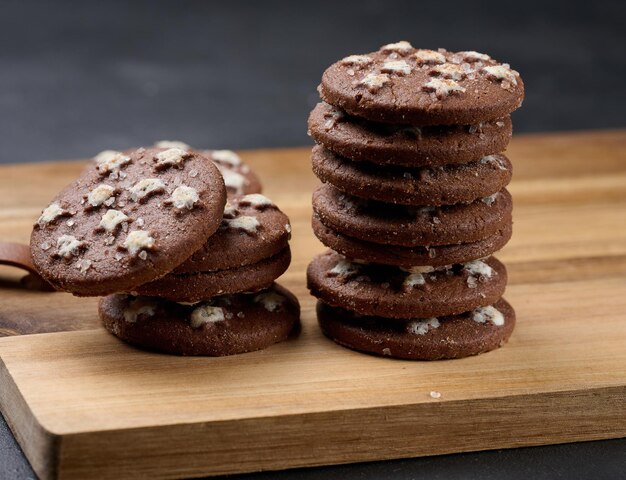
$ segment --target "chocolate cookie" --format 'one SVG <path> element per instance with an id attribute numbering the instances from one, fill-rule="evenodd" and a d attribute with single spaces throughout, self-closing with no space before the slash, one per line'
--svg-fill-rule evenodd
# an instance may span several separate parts
<path id="1" fill-rule="evenodd" d="M 258 193 L 262 193 L 262 185 L 257 175 L 248 165 L 244 163 L 236 153 L 230 150 L 200 150 L 199 153 L 211 159 L 216 165 L 222 174 L 229 195 L 237 195 Z M 178 141 L 163 140 L 155 143 L 155 146 L 163 148 L 171 148 L 173 147 L 191 151 L 195 150 L 188 144 Z"/>
<path id="2" fill-rule="evenodd" d="M 330 250 L 313 258 L 307 270 L 307 283 L 312 295 L 332 306 L 344 308 L 361 314 L 393 318 L 409 318 L 438 316 L 455 314 L 493 303 L 504 294 L 507 278 L 506 268 L 494 257 L 443 267 L 416 266 L 409 269 L 373 264 L 363 264 L 350 261 L 338 253 Z"/>
<path id="3" fill-rule="evenodd" d="M 310 114 L 308 123 L 309 131 L 313 139 L 338 155 L 357 161 L 365 161 L 385 165 L 395 165 L 412 167 L 433 166 L 471 162 L 488 155 L 504 151 L 512 134 L 512 126 L 510 116 L 473 125 L 431 126 L 422 127 L 376 123 L 348 115 L 340 109 L 322 102 L 318 104 Z"/>
<path id="4" fill-rule="evenodd" d="M 345 194 L 328 184 L 324 184 L 313 193 L 313 209 L 324 225 L 341 234 L 373 243 L 406 246 L 410 247 L 419 246 L 446 245 L 457 243 L 467 243 L 482 240 L 495 234 L 511 222 L 512 202 L 510 194 L 504 189 L 492 196 L 466 204 L 438 207 L 430 206 L 416 207 L 388 204 L 362 199 Z"/>
<path id="5" fill-rule="evenodd" d="M 312 149 L 312 165 L 314 173 L 324 182 L 330 183 L 341 191 L 363 198 L 384 202 L 408 205 L 450 205 L 460 203 L 468 203 L 478 199 L 487 197 L 503 189 L 510 181 L 512 170 L 511 162 L 503 155 L 499 154 L 484 157 L 480 161 L 463 164 L 455 164 L 436 167 L 423 167 L 418 169 L 392 166 L 382 166 L 367 162 L 356 162 L 337 156 L 330 151 L 318 145 Z"/>
<path id="6" fill-rule="evenodd" d="M 232 294 L 242 292 L 254 292 L 267 288 L 281 275 L 287 270 L 291 261 L 291 254 L 288 246 L 280 252 L 273 256 L 254 263 L 235 268 L 205 272 L 201 271 L 195 273 L 169 274 L 157 280 L 135 288 L 132 292 L 140 295 L 160 297 L 178 302 L 196 302 L 219 295 Z"/>
<path id="7" fill-rule="evenodd" d="M 359 351 L 396 358 L 418 360 L 431 360 L 461 358 L 494 350 L 507 342 L 515 326 L 515 311 L 502 297 L 492 305 L 477 308 L 471 311 L 455 315 L 422 319 L 398 320 L 376 317 L 364 317 L 345 310 L 331 307 L 319 301 L 317 305 L 317 312 L 319 324 L 324 334 L 341 345 Z"/>
<path id="8" fill-rule="evenodd" d="M 213 163 L 200 154 L 176 148 L 141 148 L 127 153 L 107 151 L 96 157 L 97 162 L 86 169 L 78 179 L 59 193 L 38 219 L 31 236 L 31 251 L 34 264 L 43 277 L 57 288 L 79 295 L 105 295 L 134 288 L 164 275 L 179 265 L 194 251 L 200 248 L 219 227 L 226 200 L 226 192 L 221 175 Z"/>
<path id="9" fill-rule="evenodd" d="M 363 55 L 351 55 L 330 66 L 323 75 L 319 91 L 323 100 L 346 111 L 350 114 L 378 122 L 419 125 L 471 125 L 507 116 L 521 105 L 524 95 L 524 85 L 518 73 L 505 64 L 500 64 L 487 55 L 472 51 L 460 52 L 451 52 L 441 49 L 436 51 L 413 48 L 407 41 L 382 46 L 379 51 Z"/>
<path id="10" fill-rule="evenodd" d="M 511 239 L 512 229 L 512 224 L 508 223 L 501 230 L 490 236 L 476 242 L 425 247 L 406 247 L 390 245 L 383 246 L 343 235 L 323 225 L 315 213 L 312 220 L 313 230 L 318 239 L 326 246 L 342 254 L 350 259 L 357 259 L 361 261 L 404 267 L 410 267 L 414 265 L 427 265 L 436 267 L 466 262 L 474 259 L 486 257 L 501 249 Z"/>
<path id="11" fill-rule="evenodd" d="M 253 294 L 241 294 L 219 297 L 193 305 L 186 305 L 151 297 L 137 297 L 121 294 L 111 295 L 100 300 L 99 311 L 101 320 L 108 331 L 122 340 L 139 347 L 171 354 L 221 356 L 243 353 L 262 349 L 288 338 L 291 332 L 296 331 L 299 323 L 300 308 L 296 297 L 283 287 L 275 284 L 267 290 Z"/>

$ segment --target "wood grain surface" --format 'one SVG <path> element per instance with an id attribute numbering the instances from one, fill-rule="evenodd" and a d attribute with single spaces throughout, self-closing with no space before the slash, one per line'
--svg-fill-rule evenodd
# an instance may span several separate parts
<path id="1" fill-rule="evenodd" d="M 42 478 L 130 477 L 174 478 L 425 455 L 626 436 L 626 148 L 626 131 L 526 135 L 514 138 L 507 152 L 514 163 L 514 238 L 498 256 L 508 264 L 510 282 L 506 296 L 517 310 L 518 324 L 509 344 L 503 349 L 474 358 L 426 363 L 373 357 L 346 350 L 323 338 L 316 325 L 312 300 L 305 288 L 304 269 L 312 256 L 323 249 L 310 232 L 310 193 L 318 182 L 309 171 L 308 148 L 241 152 L 244 159 L 259 171 L 268 193 L 292 219 L 294 263 L 280 281 L 298 295 L 303 307 L 303 329 L 300 337 L 260 352 L 225 358 L 180 358 L 137 351 L 117 341 L 98 326 L 95 299 L 78 299 L 66 294 L 30 291 L 19 285 L 20 272 L 6 267 L 0 269 L 0 334 L 10 337 L 0 339 L 0 406 L 33 467 Z M 28 242 L 31 225 L 52 196 L 82 169 L 80 161 L 0 167 L 0 241 Z M 442 393 L 437 400 L 430 396 L 431 390 Z"/>

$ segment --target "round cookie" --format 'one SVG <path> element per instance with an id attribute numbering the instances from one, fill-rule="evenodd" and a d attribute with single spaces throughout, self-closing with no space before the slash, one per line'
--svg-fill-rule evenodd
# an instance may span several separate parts
<path id="1" fill-rule="evenodd" d="M 339 157 L 321 146 L 317 145 L 312 150 L 312 165 L 314 173 L 323 182 L 328 182 L 343 192 L 363 198 L 390 203 L 409 205 L 450 205 L 460 203 L 469 203 L 477 199 L 488 197 L 504 188 L 511 181 L 512 165 L 504 155 L 498 154 L 484 157 L 479 161 L 457 165 L 453 164 L 439 167 L 423 167 L 419 169 L 409 169 L 404 167 L 382 166 L 367 162 L 356 162 Z"/>
<path id="2" fill-rule="evenodd" d="M 174 270 L 175 274 L 186 273 L 207 272 L 230 269 L 252 264 L 276 255 L 288 247 L 288 243 L 291 235 L 291 226 L 288 217 L 268 198 L 260 194 L 250 194 L 243 196 L 234 196 L 229 199 L 224 210 L 222 222 L 216 233 L 210 237 L 205 244 L 183 263 Z"/>
<path id="3" fill-rule="evenodd" d="M 506 150 L 512 134 L 512 124 L 509 116 L 475 125 L 428 126 L 422 127 L 376 123 L 348 115 L 338 108 L 322 102 L 317 105 L 310 114 L 308 122 L 309 132 L 315 141 L 338 155 L 357 161 L 366 161 L 383 165 L 395 165 L 411 167 L 448 165 L 475 161 L 485 156 Z"/>
<path id="4" fill-rule="evenodd" d="M 171 354 L 221 356 L 243 353 L 263 349 L 275 343 L 286 340 L 292 332 L 297 331 L 300 309 L 297 298 L 283 287 L 275 284 L 267 290 L 253 294 L 240 294 L 213 298 L 209 301 L 191 305 L 186 305 L 151 297 L 134 297 L 122 294 L 110 295 L 100 300 L 99 313 L 105 328 L 123 341 L 142 348 Z"/>
<path id="5" fill-rule="evenodd" d="M 516 319 L 514 309 L 502 298 L 492 305 L 455 315 L 436 318 L 405 320 L 395 320 L 377 317 L 362 317 L 346 310 L 331 307 L 320 301 L 317 305 L 318 322 L 324 334 L 339 344 L 357 351 L 403 359 L 420 360 L 432 360 L 462 358 L 494 350 L 507 342 L 514 329 Z"/>
<path id="6" fill-rule="evenodd" d="M 219 295 L 232 294 L 242 292 L 255 292 L 267 288 L 281 275 L 287 270 L 291 261 L 291 254 L 288 246 L 277 254 L 255 263 L 225 270 L 177 274 L 169 274 L 157 280 L 135 288 L 132 293 L 147 296 L 155 296 L 178 302 L 196 302 Z"/>
<path id="7" fill-rule="evenodd" d="M 398 266 L 407 268 L 415 265 L 442 266 L 466 262 L 474 259 L 486 257 L 503 248 L 510 239 L 512 234 L 512 224 L 508 223 L 501 230 L 490 236 L 476 242 L 425 247 L 424 246 L 406 247 L 391 245 L 384 246 L 343 235 L 325 226 L 314 213 L 312 220 L 312 225 L 314 233 L 323 244 L 349 258 L 367 262 Z"/>
<path id="8" fill-rule="evenodd" d="M 226 192 L 221 174 L 212 162 L 198 153 L 174 148 L 140 148 L 130 152 L 105 151 L 96 157 L 96 163 L 85 169 L 79 178 L 60 192 L 43 212 L 34 227 L 31 237 L 31 252 L 35 266 L 44 278 L 57 288 L 82 296 L 95 296 L 133 289 L 137 286 L 163 276 L 183 262 L 194 251 L 200 248 L 219 227 L 226 199 Z"/>
<path id="9" fill-rule="evenodd" d="M 382 265 L 351 262 L 336 252 L 330 250 L 313 258 L 307 270 L 307 283 L 312 295 L 332 306 L 339 307 L 364 315 L 379 316 L 387 318 L 402 318 L 429 317 L 455 314 L 493 303 L 504 294 L 508 275 L 503 264 L 493 257 L 445 267 L 416 266 L 408 269 Z"/>
<path id="10" fill-rule="evenodd" d="M 417 246 L 447 245 L 457 243 L 468 243 L 482 240 L 495 234 L 512 221 L 512 199 L 506 188 L 492 196 L 466 204 L 439 207 L 429 206 L 416 207 L 388 204 L 362 199 L 345 194 L 328 184 L 324 184 L 313 193 L 313 209 L 324 225 L 341 234 L 373 243 L 412 247 Z"/>
<path id="11" fill-rule="evenodd" d="M 408 42 L 402 41 L 395 44 L 389 44 L 374 52 L 364 55 L 352 55 L 333 64 L 324 72 L 319 90 L 323 100 L 344 110 L 350 114 L 378 122 L 419 125 L 470 125 L 504 117 L 520 106 L 524 96 L 524 85 L 518 73 L 505 64 L 500 64 L 488 56 L 477 52 L 450 52 L 443 49 L 435 50 L 415 49 Z"/>
<path id="12" fill-rule="evenodd" d="M 230 150 L 200 150 L 199 153 L 211 159 L 216 165 L 222 174 L 227 191 L 229 195 L 237 195 L 258 193 L 262 193 L 262 185 L 257 175 L 248 165 L 244 163 L 236 153 Z M 163 148 L 179 148 L 185 150 L 195 150 L 190 146 L 183 142 L 177 141 L 163 140 L 155 143 L 155 146 Z"/>

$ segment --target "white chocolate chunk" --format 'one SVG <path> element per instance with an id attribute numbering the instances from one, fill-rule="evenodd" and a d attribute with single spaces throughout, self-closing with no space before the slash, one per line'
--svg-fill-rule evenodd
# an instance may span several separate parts
<path id="1" fill-rule="evenodd" d="M 112 186 L 104 184 L 100 184 L 89 193 L 87 199 L 88 203 L 93 207 L 98 207 L 110 198 L 112 197 L 115 189 Z"/>
<path id="2" fill-rule="evenodd" d="M 425 284 L 425 280 L 422 273 L 409 273 L 403 282 L 403 287 L 406 289 L 414 288 L 416 286 Z"/>
<path id="3" fill-rule="evenodd" d="M 115 231 L 118 225 L 129 220 L 129 217 L 122 212 L 114 209 L 109 209 L 102 217 L 99 226 L 107 231 L 111 233 Z"/>
<path id="4" fill-rule="evenodd" d="M 140 251 L 153 248 L 155 243 L 154 238 L 147 231 L 141 230 L 132 230 L 127 236 L 123 244 L 123 245 L 128 251 L 132 255 L 137 255 Z"/>
<path id="5" fill-rule="evenodd" d="M 515 86 L 517 83 L 516 72 L 504 65 L 497 65 L 493 66 L 488 66 L 481 69 L 487 74 L 487 78 L 498 81 L 502 82 L 501 84 L 503 88 L 510 88 L 511 85 Z"/>
<path id="6" fill-rule="evenodd" d="M 261 194 L 255 193 L 257 194 L 249 194 L 244 196 L 240 201 L 240 205 L 245 206 L 247 205 L 252 206 L 260 210 L 266 207 L 271 207 L 275 206 L 273 202 L 267 197 Z"/>
<path id="7" fill-rule="evenodd" d="M 388 60 L 382 65 L 381 71 L 385 73 L 389 73 L 401 75 L 407 75 L 411 73 L 412 69 L 406 61 L 402 60 Z"/>
<path id="8" fill-rule="evenodd" d="M 231 204 L 227 201 L 225 205 L 223 216 L 225 218 L 233 218 L 238 215 L 238 210 Z"/>
<path id="9" fill-rule="evenodd" d="M 59 217 L 69 213 L 62 209 L 58 203 L 51 203 L 48 207 L 44 209 L 41 215 L 37 221 L 37 224 L 41 227 L 45 226 L 46 224 L 50 223 Z"/>
<path id="10" fill-rule="evenodd" d="M 401 266 L 401 270 L 402 270 L 409 273 L 430 273 L 435 271 L 435 268 L 431 266 L 411 266 L 413 267 L 403 268 Z"/>
<path id="11" fill-rule="evenodd" d="M 461 86 L 455 81 L 450 79 L 446 79 L 432 78 L 429 82 L 424 85 L 423 88 L 426 91 L 434 92 L 438 98 L 444 98 L 455 92 L 466 92 L 465 88 Z"/>
<path id="12" fill-rule="evenodd" d="M 92 261 L 91 261 L 87 259 L 80 259 L 75 263 L 75 267 L 82 273 L 85 273 L 92 265 Z"/>
<path id="13" fill-rule="evenodd" d="M 454 64 L 446 63 L 448 64 L 439 65 L 432 68 L 432 73 L 447 79 L 451 79 L 457 81 L 461 80 L 466 77 L 466 72 L 459 66 Z"/>
<path id="14" fill-rule="evenodd" d="M 170 148 L 160 152 L 155 155 L 157 167 L 166 167 L 173 166 L 177 167 L 181 165 L 188 156 L 192 155 L 184 149 L 178 148 Z"/>
<path id="15" fill-rule="evenodd" d="M 171 196 L 171 201 L 174 207 L 180 209 L 187 209 L 191 210 L 194 206 L 199 200 L 199 196 L 197 191 L 193 188 L 185 185 L 181 185 L 174 190 Z"/>
<path id="16" fill-rule="evenodd" d="M 474 51 L 465 51 L 463 52 L 459 52 L 463 59 L 467 62 L 487 61 L 491 58 L 489 55 L 484 54 Z"/>
<path id="17" fill-rule="evenodd" d="M 65 258 L 70 258 L 77 255 L 80 248 L 87 245 L 87 243 L 79 240 L 75 237 L 71 235 L 61 235 L 57 240 L 57 252 L 58 256 Z"/>
<path id="18" fill-rule="evenodd" d="M 287 299 L 283 296 L 273 291 L 269 291 L 267 292 L 261 293 L 255 296 L 253 300 L 256 303 L 261 303 L 266 310 L 270 312 L 274 312 L 280 309 Z"/>
<path id="19" fill-rule="evenodd" d="M 400 41 L 396 43 L 386 44 L 379 49 L 383 52 L 396 52 L 402 54 L 407 53 L 413 49 L 413 46 L 407 41 Z"/>
<path id="20" fill-rule="evenodd" d="M 334 276 L 338 277 L 347 278 L 356 274 L 359 272 L 359 265 L 346 259 L 341 259 L 328 273 L 329 276 Z"/>
<path id="21" fill-rule="evenodd" d="M 502 160 L 502 159 L 495 155 L 490 155 L 482 158 L 480 161 L 483 164 L 491 163 L 495 163 L 501 171 L 502 170 L 507 170 L 507 168 Z"/>
<path id="22" fill-rule="evenodd" d="M 499 194 L 499 192 L 497 192 L 489 196 L 482 198 L 481 201 L 487 205 L 492 205 L 496 200 Z"/>
<path id="23" fill-rule="evenodd" d="M 417 65 L 428 64 L 442 64 L 446 62 L 446 57 L 441 53 L 433 50 L 423 49 L 419 49 L 414 55 L 417 61 Z"/>
<path id="24" fill-rule="evenodd" d="M 198 328 L 205 324 L 210 323 L 214 323 L 226 320 L 224 312 L 222 308 L 209 305 L 205 305 L 194 309 L 191 315 L 190 319 L 190 323 L 192 328 Z"/>
<path id="25" fill-rule="evenodd" d="M 182 150 L 190 150 L 191 146 L 183 142 L 179 141 L 166 140 L 162 140 L 155 143 L 155 147 L 169 149 L 174 148 Z"/>
<path id="26" fill-rule="evenodd" d="M 231 219 L 225 219 L 222 221 L 226 223 L 226 227 L 236 230 L 242 230 L 250 234 L 255 234 L 258 230 L 260 223 L 256 217 L 250 216 L 242 216 Z"/>
<path id="27" fill-rule="evenodd" d="M 123 166 L 131 162 L 130 156 L 127 156 L 120 152 L 111 150 L 107 150 L 102 152 L 95 157 L 98 171 L 103 174 L 118 172 Z"/>
<path id="28" fill-rule="evenodd" d="M 152 194 L 163 192 L 165 189 L 165 185 L 161 179 L 155 178 L 146 178 L 148 179 L 143 179 L 138 182 L 129 189 L 131 199 L 134 201 L 140 201 Z"/>
<path id="29" fill-rule="evenodd" d="M 139 297 L 130 301 L 129 305 L 124 311 L 124 317 L 126 322 L 131 323 L 135 323 L 140 315 L 151 316 L 155 315 L 156 307 L 156 302 L 147 298 L 143 297 Z"/>
<path id="30" fill-rule="evenodd" d="M 364 67 L 369 65 L 373 63 L 373 59 L 366 55 L 350 55 L 350 56 L 343 58 L 340 62 L 341 65 Z"/>
<path id="31" fill-rule="evenodd" d="M 388 74 L 369 73 L 362 79 L 356 85 L 365 86 L 370 92 L 375 93 L 387 83 L 390 82 L 390 78 Z"/>
<path id="32" fill-rule="evenodd" d="M 215 150 L 210 153 L 212 157 L 215 161 L 226 163 L 232 166 L 237 166 L 241 164 L 241 160 L 239 156 L 235 152 L 231 150 Z"/>
<path id="33" fill-rule="evenodd" d="M 222 176 L 226 187 L 234 189 L 237 194 L 242 194 L 246 183 L 245 177 L 239 173 L 234 171 L 229 167 L 215 163 Z"/>
<path id="34" fill-rule="evenodd" d="M 493 306 L 486 306 L 475 309 L 472 313 L 472 320 L 478 323 L 483 323 L 490 322 L 497 326 L 504 326 L 505 320 L 503 314 Z"/>
<path id="35" fill-rule="evenodd" d="M 407 326 L 407 331 L 412 334 L 419 335 L 424 335 L 430 331 L 430 330 L 438 328 L 440 325 L 438 318 L 432 317 L 432 318 L 421 320 L 417 320 L 410 322 Z"/>
<path id="36" fill-rule="evenodd" d="M 494 272 L 494 271 L 488 264 L 481 260 L 476 260 L 463 264 L 463 269 L 471 275 L 477 276 L 481 276 L 487 278 L 491 278 Z"/>

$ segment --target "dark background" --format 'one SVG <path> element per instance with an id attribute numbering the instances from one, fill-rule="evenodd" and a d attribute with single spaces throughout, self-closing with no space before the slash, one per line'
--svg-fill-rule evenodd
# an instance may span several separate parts
<path id="1" fill-rule="evenodd" d="M 118 149 L 165 139 L 179 139 L 198 147 L 219 148 L 245 148 L 310 145 L 306 132 L 306 115 L 317 100 L 316 88 L 324 68 L 344 55 L 373 51 L 383 44 L 405 39 L 418 47 L 482 51 L 520 70 L 526 85 L 526 100 L 522 109 L 514 114 L 515 132 L 625 127 L 626 48 L 626 1 L 523 1 L 431 0 L 427 2 L 378 1 L 252 2 L 235 1 L 0 1 L 0 163 L 86 157 L 108 148 Z M 567 478 L 626 478 L 626 440 L 608 441 L 375 463 L 261 475 L 257 478 L 310 479 L 331 477 L 369 479 Z M 0 417 L 0 480 L 34 476 Z"/>
<path id="2" fill-rule="evenodd" d="M 419 47 L 482 51 L 511 64 L 524 78 L 527 94 L 523 108 L 513 116 L 516 132 L 616 127 L 626 127 L 624 110 L 626 75 L 626 10 L 624 1 L 514 1 L 442 0 L 418 1 L 267 1 L 263 2 L 225 1 L 0 1 L 0 163 L 86 157 L 108 148 L 118 149 L 165 139 L 179 139 L 198 147 L 245 148 L 307 145 L 306 115 L 317 100 L 316 86 L 326 66 L 348 54 L 370 52 L 383 44 L 405 39 Z"/>

